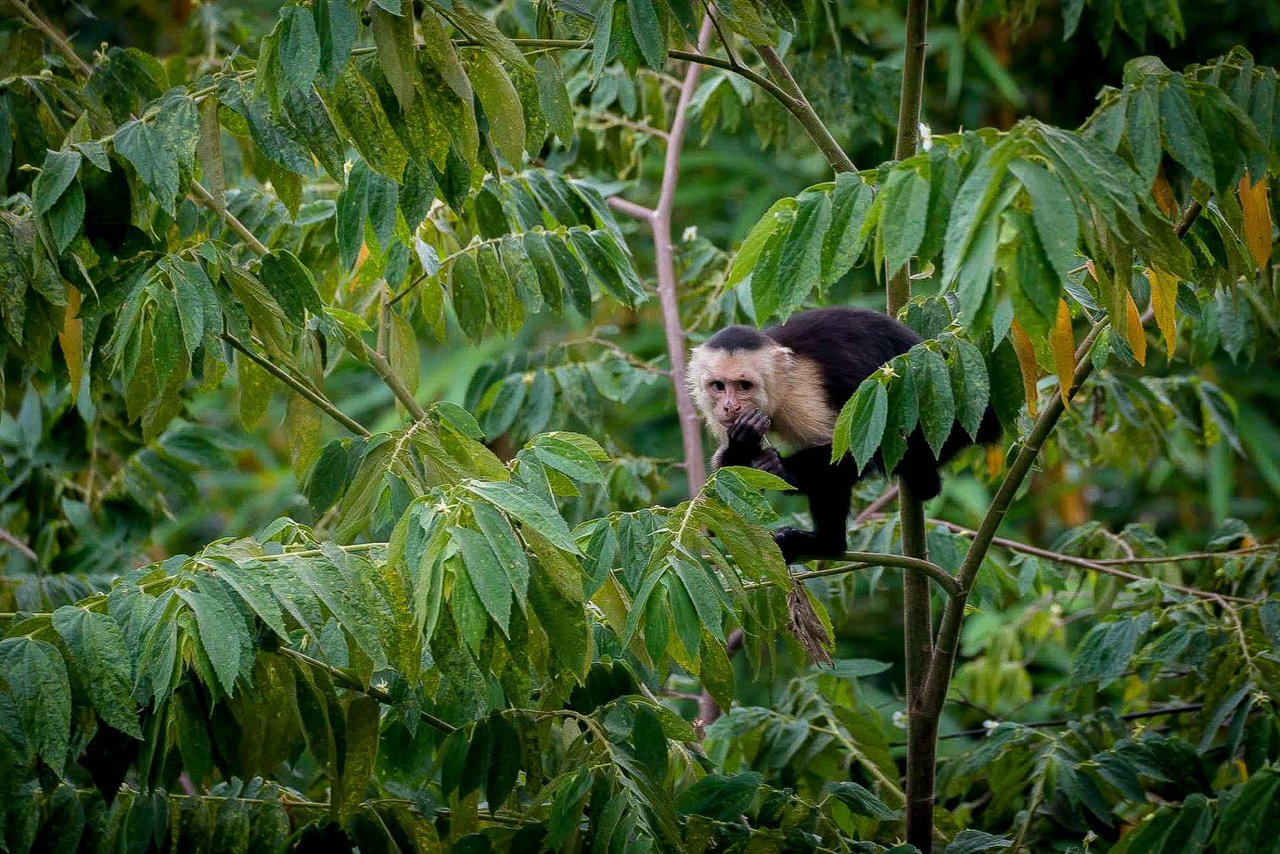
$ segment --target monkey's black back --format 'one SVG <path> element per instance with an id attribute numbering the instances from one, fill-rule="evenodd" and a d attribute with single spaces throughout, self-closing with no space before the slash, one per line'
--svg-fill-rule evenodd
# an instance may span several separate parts
<path id="1" fill-rule="evenodd" d="M 922 340 L 914 331 L 896 320 L 878 312 L 848 307 L 833 307 L 809 310 L 794 315 L 784 323 L 764 330 L 772 340 L 820 366 L 825 390 L 832 407 L 838 411 L 856 391 L 861 382 L 877 370 L 880 366 L 908 350 Z"/>

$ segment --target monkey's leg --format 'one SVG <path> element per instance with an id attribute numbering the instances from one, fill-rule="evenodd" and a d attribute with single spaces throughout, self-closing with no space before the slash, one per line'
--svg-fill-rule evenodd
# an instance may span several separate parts
<path id="1" fill-rule="evenodd" d="M 782 528 L 774 534 L 785 561 L 792 563 L 803 558 L 834 558 L 843 554 L 847 547 L 846 520 L 849 513 L 853 486 L 859 476 L 854 461 L 848 457 L 833 465 L 829 462 L 831 450 L 830 445 L 804 449 L 782 460 L 788 480 L 808 497 L 814 528 L 811 532 L 794 528 Z"/>

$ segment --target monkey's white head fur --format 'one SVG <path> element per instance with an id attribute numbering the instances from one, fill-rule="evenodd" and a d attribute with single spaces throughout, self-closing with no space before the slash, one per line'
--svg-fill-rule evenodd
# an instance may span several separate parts
<path id="1" fill-rule="evenodd" d="M 687 366 L 686 379 L 691 396 L 712 433 L 723 442 L 728 427 L 738 415 L 756 408 L 771 418 L 775 413 L 778 395 L 785 392 L 785 378 L 794 358 L 791 349 L 772 344 L 755 349 L 722 349 L 709 347 L 704 344 L 693 349 Z"/>

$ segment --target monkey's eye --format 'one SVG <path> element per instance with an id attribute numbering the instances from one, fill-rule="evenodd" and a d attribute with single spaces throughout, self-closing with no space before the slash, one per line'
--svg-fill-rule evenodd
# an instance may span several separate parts
<path id="1" fill-rule="evenodd" d="M 715 380 L 710 383 L 710 387 L 717 392 L 721 392 L 725 390 L 725 383 L 719 380 Z"/>
<path id="2" fill-rule="evenodd" d="M 751 381 L 747 380 L 743 380 L 738 383 L 742 391 L 751 391 L 755 385 Z"/>

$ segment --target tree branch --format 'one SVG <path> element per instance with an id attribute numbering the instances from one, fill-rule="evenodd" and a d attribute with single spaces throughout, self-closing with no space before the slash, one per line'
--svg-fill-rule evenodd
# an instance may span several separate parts
<path id="1" fill-rule="evenodd" d="M 1129 721 L 1169 715 L 1183 714 L 1198 711 L 1203 708 L 1204 703 L 1191 703 L 1123 714 L 1117 716 L 1120 720 Z M 1003 723 L 1014 723 L 1020 726 L 1032 728 L 1048 728 L 1062 726 L 1078 722 L 1080 719 L 1066 718 L 1026 722 L 994 721 L 996 725 Z M 991 727 L 984 726 L 940 735 L 939 740 L 989 735 Z M 890 747 L 903 746 L 906 742 L 891 742 Z"/>
<path id="2" fill-rule="evenodd" d="M 38 561 L 38 555 L 23 541 L 6 529 L 0 527 L 0 540 L 8 544 L 16 551 L 21 554 L 29 560 L 33 562 Z"/>
<path id="3" fill-rule="evenodd" d="M 12 4 L 18 12 L 20 16 L 45 37 L 76 72 L 87 78 L 91 76 L 94 69 L 78 56 L 64 36 L 45 20 L 24 0 L 11 0 Z"/>
<path id="4" fill-rule="evenodd" d="M 652 209 L 619 196 L 610 196 L 605 200 L 609 207 L 619 212 L 645 222 L 651 223 L 654 213 Z"/>
<path id="5" fill-rule="evenodd" d="M 219 206 L 211 194 L 200 184 L 193 179 L 190 184 L 190 193 L 199 202 L 212 211 L 243 239 L 256 254 L 265 255 L 269 253 L 269 248 L 264 244 L 237 218 L 223 206 Z"/>
<path id="6" fill-rule="evenodd" d="M 992 544 L 1016 552 L 1130 581 L 1149 581 L 1188 595 L 1212 601 L 1227 600 L 1253 605 L 1257 600 L 1211 591 L 1170 582 L 1116 569 L 1117 564 L 1164 562 L 1193 559 L 1194 555 L 1183 555 L 1165 559 L 1154 558 L 1150 559 L 1139 558 L 1098 561 L 1053 551 L 999 536 L 992 538 Z M 929 523 L 946 529 L 960 536 L 975 538 L 978 532 L 945 520 L 929 519 Z"/>
<path id="7" fill-rule="evenodd" d="M 224 332 L 219 335 L 223 341 L 306 399 L 330 417 L 354 433 L 367 438 L 372 434 L 360 424 L 337 408 L 333 403 L 307 383 L 303 382 L 268 359 L 254 352 L 244 343 L 230 333 Z"/>
<path id="8" fill-rule="evenodd" d="M 422 420 L 426 415 L 426 410 L 416 399 L 412 393 L 395 373 L 387 359 L 356 336 L 350 334 L 347 341 L 358 344 L 360 352 L 359 358 L 373 369 L 415 420 Z"/>
<path id="9" fill-rule="evenodd" d="M 857 172 L 856 167 L 818 115 L 786 66 L 772 46 L 758 44 L 753 46 L 759 54 L 772 75 L 777 79 L 789 96 L 789 101 L 781 101 L 802 126 L 822 153 L 834 172 Z"/>

